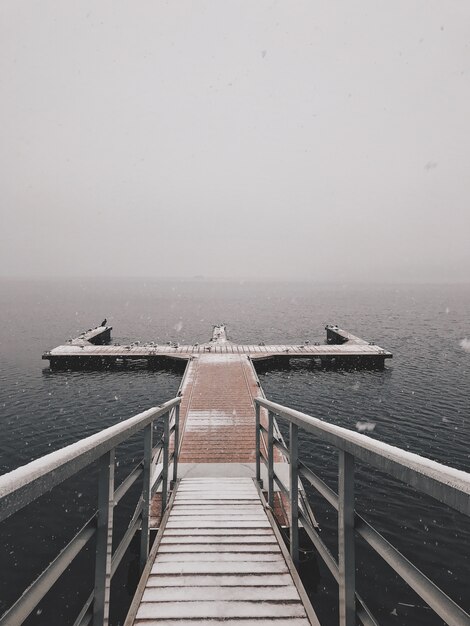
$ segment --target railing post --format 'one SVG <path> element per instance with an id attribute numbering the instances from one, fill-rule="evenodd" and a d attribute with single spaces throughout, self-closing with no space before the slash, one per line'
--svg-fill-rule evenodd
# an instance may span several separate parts
<path id="1" fill-rule="evenodd" d="M 289 447 L 290 462 L 289 469 L 290 493 L 290 552 L 292 560 L 296 568 L 299 566 L 299 540 L 298 517 L 298 426 L 291 422 L 289 428 L 290 432 Z"/>
<path id="2" fill-rule="evenodd" d="M 163 457 L 162 480 L 162 516 L 166 508 L 168 489 L 169 449 L 169 432 L 170 412 L 167 412 L 163 417 L 164 424 L 163 447 Z"/>
<path id="3" fill-rule="evenodd" d="M 114 484 L 115 450 L 113 449 L 101 457 L 99 461 L 98 494 L 98 507 L 96 549 L 94 594 L 93 611 L 93 626 L 107 626 L 109 617 L 109 605 L 111 573 L 114 497 Z"/>
<path id="4" fill-rule="evenodd" d="M 175 408 L 174 438 L 174 446 L 173 469 L 173 483 L 177 482 L 178 470 L 178 465 L 179 443 L 179 426 L 180 406 L 178 403 Z"/>
<path id="5" fill-rule="evenodd" d="M 140 571 L 142 571 L 146 564 L 149 552 L 149 536 L 150 518 L 151 496 L 151 476 L 153 440 L 153 421 L 144 429 L 144 455 L 143 478 L 143 482 L 142 499 L 143 503 L 142 516 L 142 523 L 140 543 Z"/>
<path id="6" fill-rule="evenodd" d="M 339 596 L 340 626 L 355 626 L 356 621 L 355 610 L 355 553 L 354 530 L 354 506 L 355 502 L 354 487 L 354 456 L 340 449 L 339 454 L 339 470 L 338 493 L 339 498 L 338 521 L 339 587 Z"/>
<path id="7" fill-rule="evenodd" d="M 261 475 L 261 469 L 260 446 L 261 435 L 260 430 L 260 405 L 257 403 L 255 403 L 255 433 L 256 441 L 255 439 L 256 462 L 256 480 L 259 485 L 262 486 Z"/>
<path id="8" fill-rule="evenodd" d="M 272 412 L 268 410 L 268 440 L 267 444 L 268 450 L 268 504 L 273 510 L 274 506 L 274 456 L 273 433 L 273 421 L 274 421 Z"/>

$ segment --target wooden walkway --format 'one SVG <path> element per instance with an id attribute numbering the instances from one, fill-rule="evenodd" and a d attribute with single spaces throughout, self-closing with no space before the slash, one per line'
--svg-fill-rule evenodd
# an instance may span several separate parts
<path id="1" fill-rule="evenodd" d="M 261 394 L 257 376 L 251 361 L 246 356 L 231 354 L 218 355 L 202 354 L 190 361 L 185 374 L 181 389 L 183 397 L 180 415 L 183 437 L 180 459 L 180 463 L 255 463 L 255 412 L 253 399 Z"/>
<path id="2" fill-rule="evenodd" d="M 180 483 L 168 515 L 164 519 L 125 626 L 267 626 L 273 624 L 280 626 L 298 626 L 319 625 L 316 617 L 288 554 L 265 511 L 253 481 L 248 478 L 185 478 Z"/>
<path id="3" fill-rule="evenodd" d="M 254 398 L 264 395 L 251 360 L 243 355 L 223 355 L 203 354 L 189 360 L 179 391 L 182 398 L 180 409 L 180 419 L 181 441 L 179 457 L 180 475 L 186 466 L 189 476 L 194 464 L 198 474 L 204 471 L 201 466 L 209 464 L 221 464 L 217 468 L 220 474 L 227 473 L 227 464 L 233 464 L 230 474 L 236 473 L 235 464 L 252 466 L 251 473 L 254 477 L 255 449 L 255 417 Z M 274 498 L 274 511 L 276 518 L 281 525 L 287 525 L 289 507 L 287 499 L 277 489 Z M 157 528 L 160 522 L 160 494 L 156 494 L 152 503 L 152 528 Z M 288 462 L 279 450 L 274 449 L 274 460 L 276 464 Z M 267 415 L 263 409 L 260 415 L 261 423 L 267 428 Z M 267 455 L 266 447 L 262 441 L 265 455 Z"/>

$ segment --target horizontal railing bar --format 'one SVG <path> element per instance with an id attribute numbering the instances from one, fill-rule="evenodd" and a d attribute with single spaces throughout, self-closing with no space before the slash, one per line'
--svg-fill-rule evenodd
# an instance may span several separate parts
<path id="1" fill-rule="evenodd" d="M 470 616 L 429 579 L 365 520 L 356 513 L 355 520 L 355 528 L 358 533 L 410 587 L 450 626 L 470 626 Z"/>
<path id="2" fill-rule="evenodd" d="M 113 577 L 136 532 L 139 530 L 141 524 L 142 502 L 142 498 L 138 504 L 134 513 L 134 514 L 122 539 L 115 551 L 112 557 L 111 574 L 111 578 Z"/>
<path id="3" fill-rule="evenodd" d="M 163 465 L 159 472 L 153 479 L 151 487 L 151 495 L 153 496 L 155 492 L 163 481 Z"/>
<path id="4" fill-rule="evenodd" d="M 302 462 L 299 462 L 299 474 L 309 482 L 329 503 L 334 508 L 338 511 L 339 504 L 339 500 L 338 496 L 330 487 Z"/>
<path id="5" fill-rule="evenodd" d="M 288 489 L 284 484 L 277 474 L 274 471 L 273 478 L 274 480 L 277 484 L 281 490 L 285 495 L 289 497 L 290 495 L 290 493 Z"/>
<path id="6" fill-rule="evenodd" d="M 376 440 L 364 435 L 321 420 L 259 397 L 254 401 L 283 419 L 296 424 L 305 430 L 340 449 L 351 454 L 361 461 L 365 462 L 428 495 L 465 514 L 470 516 L 470 475 L 466 472 L 449 467 L 416 454 Z"/>
<path id="7" fill-rule="evenodd" d="M 141 475 L 143 471 L 142 467 L 142 463 L 138 464 L 114 492 L 114 506 L 116 506 L 122 498 L 128 491 Z"/>
<path id="8" fill-rule="evenodd" d="M 23 593 L 21 596 L 0 619 L 0 626 L 16 626 L 22 623 L 35 608 L 52 587 L 58 579 L 66 570 L 81 550 L 88 542 L 94 534 L 96 529 L 96 516 L 93 516 L 78 532 L 61 552 Z"/>
<path id="9" fill-rule="evenodd" d="M 93 591 L 89 596 L 78 616 L 72 626 L 88 626 L 92 619 L 92 614 L 91 607 L 93 602 L 94 594 Z"/>
<path id="10" fill-rule="evenodd" d="M 357 603 L 356 611 L 357 615 L 361 621 L 364 626 L 380 626 L 368 607 L 356 591 L 356 605 Z"/>
<path id="11" fill-rule="evenodd" d="M 302 525 L 319 553 L 324 562 L 337 582 L 339 583 L 339 571 L 338 564 L 326 545 L 320 537 L 318 533 L 311 524 L 304 512 L 299 508 L 299 515 L 302 519 Z"/>
<path id="12" fill-rule="evenodd" d="M 467 614 L 419 570 L 410 562 L 372 526 L 356 513 L 355 518 L 355 529 L 358 533 L 407 583 L 426 602 L 431 606 L 439 616 L 448 619 L 448 610 L 456 611 L 460 618 L 468 619 Z M 310 482 L 329 502 L 334 508 L 338 509 L 338 496 L 327 485 L 305 466 L 301 464 L 300 474 Z M 431 602 L 442 602 L 442 613 Z M 455 624 L 464 623 L 468 626 L 468 622 L 457 622 Z M 427 595 L 423 595 L 423 588 Z"/>
<path id="13" fill-rule="evenodd" d="M 284 443 L 274 437 L 273 438 L 273 445 L 277 448 L 282 451 L 285 456 L 286 456 L 288 461 L 290 461 L 290 455 L 289 450 L 284 444 Z"/>
<path id="14" fill-rule="evenodd" d="M 177 397 L 157 407 L 152 408 L 79 441 L 35 460 L 0 477 L 0 501 L 1 505 L 0 521 L 8 517 L 50 490 L 88 465 L 92 463 L 134 434 L 145 428 L 151 422 L 167 413 L 170 408 L 180 403 L 182 398 Z"/>

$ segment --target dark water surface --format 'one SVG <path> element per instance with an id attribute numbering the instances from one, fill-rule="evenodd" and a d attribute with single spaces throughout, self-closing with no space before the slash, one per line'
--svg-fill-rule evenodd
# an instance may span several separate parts
<path id="1" fill-rule="evenodd" d="M 304 340 L 325 341 L 324 324 L 335 323 L 394 352 L 384 372 L 317 371 L 297 365 L 290 369 L 259 373 L 266 397 L 353 430 L 361 420 L 376 424 L 370 436 L 469 472 L 470 462 L 470 355 L 460 344 L 470 333 L 470 286 L 360 286 L 170 281 L 74 281 L 62 282 L 1 281 L 0 286 L 0 472 L 5 472 L 175 396 L 181 376 L 172 371 L 50 372 L 41 353 L 107 318 L 114 327 L 113 341 L 206 342 L 215 323 L 226 322 L 232 339 L 240 343 L 296 343 Z M 455 600 L 470 611 L 470 562 L 469 557 L 470 523 L 462 516 L 369 469 L 358 467 L 357 509 Z M 95 472 L 89 469 L 1 525 L 0 612 L 7 608 L 92 513 L 96 501 Z M 408 588 L 397 580 L 392 571 L 359 542 L 358 547 L 358 589 L 384 625 L 423 625 L 442 624 Z M 90 589 L 84 575 L 91 570 L 91 546 L 65 580 L 44 600 L 27 624 L 71 624 Z M 303 437 L 300 455 L 333 486 L 336 482 L 336 454 L 310 437 Z M 336 586 L 322 566 L 322 576 L 313 599 L 324 626 L 337 624 Z M 334 553 L 335 514 L 313 495 L 314 508 L 326 542 Z M 141 440 L 137 436 L 119 451 L 118 475 L 126 473 L 141 453 Z M 127 564 L 122 565 L 112 593 L 126 603 Z M 123 529 L 134 504 L 129 502 L 120 514 Z"/>

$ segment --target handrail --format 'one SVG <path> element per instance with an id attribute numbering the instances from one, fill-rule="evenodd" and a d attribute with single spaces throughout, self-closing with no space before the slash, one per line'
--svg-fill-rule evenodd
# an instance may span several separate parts
<path id="1" fill-rule="evenodd" d="M 261 483 L 260 461 L 266 463 L 268 476 L 268 502 L 272 502 L 275 482 L 290 499 L 290 551 L 294 563 L 298 563 L 299 550 L 298 546 L 299 516 L 305 530 L 339 585 L 340 617 L 340 626 L 354 626 L 357 616 L 365 626 L 378 623 L 355 590 L 355 533 L 361 536 L 436 613 L 452 626 L 470 626 L 470 616 L 430 580 L 354 510 L 354 463 L 356 458 L 469 516 L 470 512 L 470 474 L 446 466 L 418 455 L 378 441 L 366 436 L 323 421 L 260 397 L 255 399 L 257 419 L 256 424 L 256 478 Z M 306 479 L 338 512 L 338 562 L 332 555 L 297 503 L 299 477 Z M 336 447 L 339 455 L 338 495 L 311 470 L 298 460 L 298 431 L 299 427 Z M 276 475 L 273 462 L 273 448 L 281 446 L 272 433 L 274 415 L 289 422 L 290 435 L 287 450 L 290 463 L 289 490 Z M 268 428 L 261 426 L 259 418 L 260 407 L 268 410 Z M 267 459 L 261 452 L 261 440 L 268 445 Z"/>
<path id="2" fill-rule="evenodd" d="M 88 465 L 95 461 L 146 426 L 166 413 L 181 402 L 181 398 L 175 398 L 157 407 L 149 409 L 113 426 L 22 466 L 0 477 L 0 522 L 50 490 Z"/>
<path id="3" fill-rule="evenodd" d="M 96 535 L 96 554 L 94 588 L 75 623 L 93 623 L 93 626 L 107 626 L 109 617 L 109 592 L 111 579 L 137 530 L 141 530 L 140 551 L 141 570 L 146 563 L 149 551 L 149 536 L 150 506 L 152 495 L 161 484 L 162 492 L 162 513 L 166 507 L 170 486 L 169 466 L 173 462 L 173 481 L 176 480 L 179 448 L 179 409 L 181 400 L 179 396 L 157 407 L 152 408 L 68 446 L 47 455 L 0 477 L 0 522 L 95 461 L 99 461 L 98 488 L 98 510 L 59 554 L 0 619 L 0 626 L 17 626 L 24 621 L 71 563 L 93 535 Z M 114 485 L 115 448 L 135 434 L 144 430 L 144 459 L 137 464 L 115 490 Z M 142 493 L 129 526 L 113 554 L 112 550 L 113 524 L 113 509 L 141 475 L 143 479 Z M 161 445 L 153 446 L 153 433 L 154 421 L 163 417 L 164 432 Z M 163 463 L 156 465 L 155 453 L 157 449 L 163 452 Z M 170 439 L 173 434 L 174 450 L 170 455 Z"/>
<path id="4" fill-rule="evenodd" d="M 379 441 L 333 424 L 329 424 L 319 419 L 262 398 L 256 398 L 255 402 L 280 417 L 299 426 L 304 430 L 318 436 L 323 440 L 346 452 L 353 454 L 356 458 L 377 468 L 463 513 L 470 516 L 470 474 L 460 470 L 454 469 L 416 454 Z"/>

